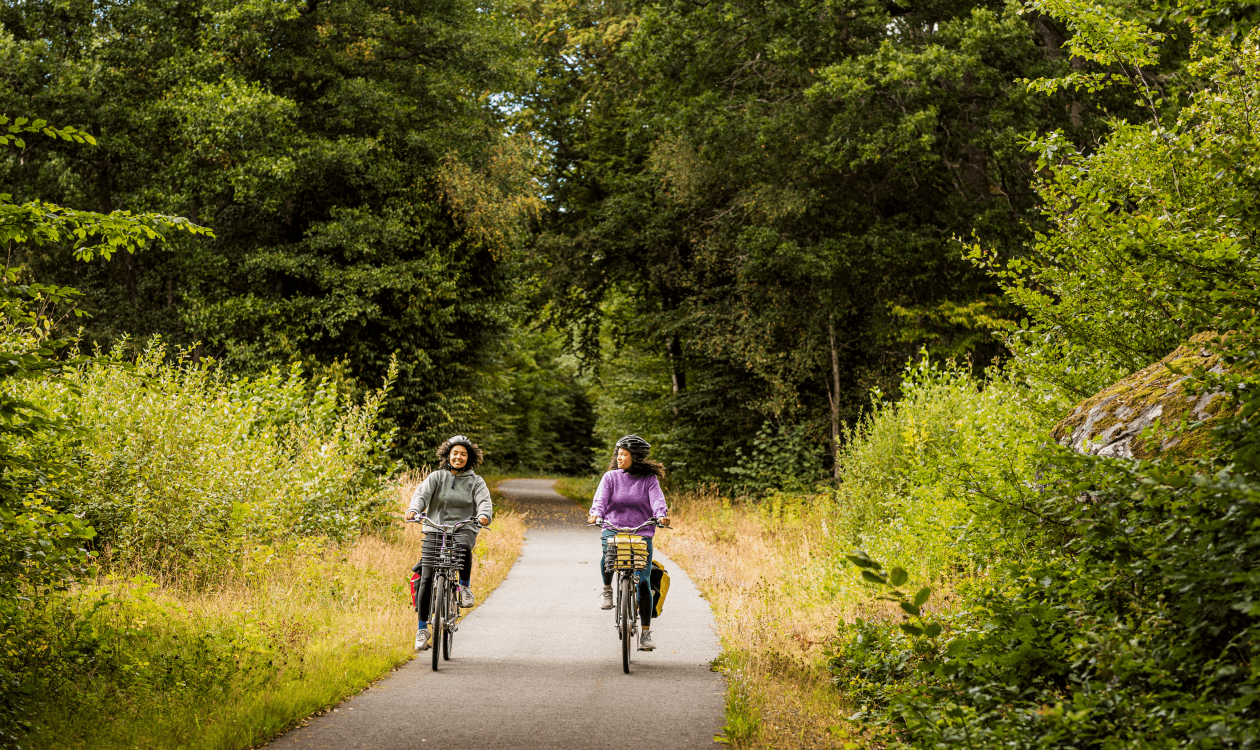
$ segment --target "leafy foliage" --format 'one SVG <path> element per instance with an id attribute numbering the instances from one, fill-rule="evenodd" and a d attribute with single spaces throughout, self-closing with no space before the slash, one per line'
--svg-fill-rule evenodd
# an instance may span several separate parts
<path id="1" fill-rule="evenodd" d="M 385 390 L 377 392 L 362 405 L 348 404 L 328 382 L 307 383 L 296 366 L 286 373 L 275 371 L 256 379 L 229 379 L 209 362 L 193 363 L 185 356 L 168 365 L 166 349 L 153 341 L 129 363 L 124 345 L 69 377 L 63 386 L 32 389 L 31 397 L 51 411 L 70 415 L 81 430 L 76 440 L 62 449 L 75 451 L 82 474 L 71 487 L 70 509 L 97 529 L 98 544 L 117 560 L 188 580 L 211 578 L 225 566 L 237 565 L 250 545 L 278 543 L 309 535 L 345 542 L 379 521 L 387 495 L 383 477 L 390 467 L 385 452 L 390 437 L 375 430 Z"/>
<path id="2" fill-rule="evenodd" d="M 20 259 L 38 278 L 84 291 L 85 344 L 107 347 L 127 334 L 144 341 L 152 335 L 223 361 L 237 373 L 259 374 L 278 362 L 298 361 L 361 397 L 385 376 L 396 352 L 399 371 L 384 413 L 398 427 L 399 455 L 416 462 L 451 424 L 474 414 L 484 367 L 514 317 L 505 260 L 520 240 L 536 198 L 529 139 L 507 137 L 503 116 L 490 94 L 512 89 L 529 68 L 503 6 L 462 0 L 427 0 L 288 3 L 275 0 L 111 3 L 78 0 L 60 4 L 26 0 L 0 7 L 0 66 L 12 73 L 0 83 L 0 111 L 36 109 L 50 119 L 78 123 L 100 146 L 64 140 L 10 145 L 0 157 L 0 179 L 23 202 L 37 198 L 111 214 L 116 206 L 187 217 L 215 231 L 213 242 L 172 242 L 123 256 L 120 263 L 67 264 L 70 245 L 61 241 L 21 248 Z"/>
<path id="3" fill-rule="evenodd" d="M 848 432 L 840 458 L 840 481 L 831 525 L 842 553 L 857 547 L 888 563 L 909 569 L 917 579 L 927 580 L 979 573 L 1000 560 L 1018 558 L 1036 549 L 1042 523 L 1027 510 L 1037 506 L 1036 492 L 1027 483 L 1036 470 L 1046 424 L 1029 405 L 1030 393 L 1000 376 L 984 383 L 951 363 L 935 363 L 925 356 L 904 371 L 899 402 L 878 401 L 873 410 Z"/>
<path id="4" fill-rule="evenodd" d="M 1036 450 L 1037 471 L 1023 474 L 1031 492 L 1025 510 L 1040 526 L 1040 537 L 1024 558 L 1010 558 L 971 586 L 937 642 L 912 641 L 869 623 L 842 626 L 833 669 L 891 740 L 913 747 L 1251 747 L 1260 735 L 1256 677 L 1258 528 L 1253 392 L 1260 383 L 1255 365 L 1255 190 L 1255 103 L 1260 46 L 1254 31 L 1241 40 L 1197 35 L 1193 72 L 1206 82 L 1169 116 L 1134 72 L 1129 89 L 1149 104 L 1153 120 L 1142 125 L 1119 122 L 1093 153 L 1060 150 L 1062 142 L 1054 133 L 1032 144 L 1041 153 L 1049 228 L 1028 258 L 995 267 L 1009 293 L 1030 315 L 1011 336 L 1015 372 L 1033 383 L 1031 404 L 1052 413 L 1068 401 L 1158 359 L 1198 331 L 1222 331 L 1213 344 L 1228 364 L 1214 372 L 1179 373 L 1193 390 L 1230 395 L 1214 457 L 1197 462 L 1082 457 L 1057 447 Z M 1146 62 L 1125 56 L 1123 45 L 1101 47 L 1145 33 L 1099 7 L 1064 6 L 1063 13 L 1088 15 L 1078 33 L 1093 36 L 1076 48 L 1097 63 L 1135 69 Z M 1151 430 L 1180 430 L 1193 424 L 1167 424 Z"/>

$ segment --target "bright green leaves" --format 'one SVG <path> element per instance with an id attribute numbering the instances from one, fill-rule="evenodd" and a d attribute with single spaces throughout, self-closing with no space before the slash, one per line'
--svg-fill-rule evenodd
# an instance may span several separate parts
<path id="1" fill-rule="evenodd" d="M 887 573 L 880 572 L 883 566 L 861 549 L 845 556 L 848 560 L 861 569 L 862 578 L 868 582 L 889 589 L 886 594 L 881 594 L 878 598 L 896 603 L 907 616 L 915 618 L 915 622 L 902 622 L 897 625 L 905 633 L 916 638 L 924 636 L 930 639 L 938 637 L 942 631 L 942 626 L 939 622 L 927 621 L 923 615 L 923 608 L 931 596 L 932 588 L 925 586 L 921 588 L 911 597 L 900 589 L 909 581 L 909 574 L 901 567 L 895 567 Z"/>
<path id="2" fill-rule="evenodd" d="M 1167 36 L 1134 19 L 1122 17 L 1103 5 L 1069 0 L 1029 0 L 1026 10 L 1040 12 L 1065 21 L 1071 33 L 1064 45 L 1071 56 L 1091 61 L 1105 69 L 1098 72 L 1074 72 L 1062 77 L 1026 81 L 1030 91 L 1048 94 L 1063 89 L 1093 93 L 1123 80 L 1146 91 L 1146 84 L 1142 77 L 1142 68 L 1153 66 L 1159 62 L 1159 45 Z M 1121 74 L 1119 78 L 1106 68 L 1115 66 Z"/>
<path id="3" fill-rule="evenodd" d="M 1089 152 L 1078 151 L 1060 130 L 1029 141 L 1043 179 L 1037 184 L 1050 230 L 1039 236 L 1027 257 L 1006 263 L 987 258 L 973 246 L 969 255 L 999 279 L 1009 299 L 1025 311 L 1030 322 L 1005 336 L 1020 372 L 1047 386 L 1066 404 L 1080 399 L 1165 356 L 1200 329 L 1229 327 L 1245 307 L 1260 265 L 1250 247 L 1258 209 L 1255 197 L 1256 145 L 1260 135 L 1246 110 L 1254 100 L 1260 55 L 1251 39 L 1236 46 L 1203 43 L 1194 69 L 1209 81 L 1184 101 L 1175 121 L 1165 126 L 1114 122 L 1106 139 Z M 1103 19 L 1095 19 L 1094 31 L 1080 32 L 1101 47 L 1113 43 Z M 1156 38 L 1130 29 L 1127 44 L 1152 44 Z M 1138 78 L 1125 85 L 1145 97 L 1146 83 Z M 1144 52 L 1116 45 L 1121 54 L 1140 57 Z"/>
<path id="4" fill-rule="evenodd" d="M 75 210 L 40 201 L 33 201 L 19 205 L 11 202 L 11 196 L 0 194 L 0 244 L 31 243 L 38 245 L 56 243 L 68 246 L 76 260 L 89 261 L 99 256 L 108 261 L 116 251 L 136 252 L 151 243 L 165 241 L 170 232 L 185 232 L 194 236 L 214 237 L 214 233 L 183 218 L 153 214 L 134 215 L 127 211 L 116 211 L 109 214 Z"/>
<path id="5" fill-rule="evenodd" d="M 45 120 L 39 119 L 32 121 L 24 117 L 17 117 L 10 122 L 8 116 L 0 115 L 0 126 L 4 126 L 8 132 L 0 134 L 0 146 L 13 146 L 20 149 L 26 149 L 26 143 L 20 134 L 40 132 L 53 139 L 61 138 L 61 140 L 96 145 L 96 140 L 92 135 L 72 126 L 58 127 L 49 125 Z"/>

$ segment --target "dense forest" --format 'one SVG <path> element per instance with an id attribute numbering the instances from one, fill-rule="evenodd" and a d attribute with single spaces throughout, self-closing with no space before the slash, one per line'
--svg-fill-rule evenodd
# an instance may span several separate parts
<path id="1" fill-rule="evenodd" d="M 1260 14 L 1248 3 L 901 0 L 519 0 L 234 0 L 14 0 L 0 5 L 0 236 L 5 249 L 0 410 L 0 631 L 0 746 L 19 743 L 80 664 L 127 673 L 74 587 L 112 566 L 200 588 L 259 554 L 384 529 L 389 477 L 430 462 L 432 447 L 454 431 L 475 435 L 495 473 L 595 474 L 615 437 L 632 431 L 652 441 L 677 493 L 704 486 L 758 508 L 792 495 L 827 519 L 822 586 L 892 587 L 905 620 L 841 622 L 828 668 L 880 742 L 925 747 L 1251 747 L 1256 741 L 1257 498 L 1260 445 L 1256 331 Z"/>

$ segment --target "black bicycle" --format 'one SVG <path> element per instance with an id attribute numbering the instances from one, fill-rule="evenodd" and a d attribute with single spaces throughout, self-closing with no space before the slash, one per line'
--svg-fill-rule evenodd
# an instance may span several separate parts
<path id="1" fill-rule="evenodd" d="M 615 586 L 616 597 L 614 609 L 616 627 L 621 644 L 623 671 L 629 674 L 633 639 L 637 634 L 639 623 L 639 612 L 635 572 L 645 577 L 651 574 L 647 569 L 648 561 L 647 539 L 637 533 L 646 527 L 669 528 L 658 524 L 658 518 L 652 518 L 635 528 L 616 527 L 604 521 L 590 525 L 617 532 L 608 539 L 603 564 L 605 570 L 614 571 L 616 579 Z"/>
<path id="2" fill-rule="evenodd" d="M 443 660 L 450 660 L 453 644 L 453 635 L 457 630 L 461 616 L 458 600 L 457 584 L 464 560 L 465 549 L 455 544 L 455 533 L 466 527 L 480 522 L 474 517 L 448 525 L 436 524 L 423 515 L 413 519 L 404 519 L 408 522 L 421 523 L 437 532 L 431 536 L 427 532 L 422 546 L 421 567 L 432 571 L 430 599 L 431 605 L 427 620 L 429 632 L 432 638 L 432 670 L 439 671 L 439 649 Z M 416 607 L 421 606 L 417 597 Z"/>

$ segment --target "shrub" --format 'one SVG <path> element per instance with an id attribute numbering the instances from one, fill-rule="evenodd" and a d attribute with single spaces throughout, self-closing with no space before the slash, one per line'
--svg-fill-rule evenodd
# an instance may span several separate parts
<path id="1" fill-rule="evenodd" d="M 984 384 L 951 363 L 932 363 L 925 355 L 918 363 L 907 366 L 901 387 L 903 398 L 895 403 L 881 402 L 845 436 L 845 445 L 839 456 L 841 478 L 832 521 L 837 554 L 864 548 L 875 557 L 912 570 L 917 577 L 926 580 L 982 570 L 1003 555 L 1024 554 L 1035 537 L 1036 526 L 1020 509 L 1029 505 L 1035 493 L 1031 483 L 1035 471 L 1034 452 L 1044 433 L 1044 422 L 1025 402 L 1028 393 L 1012 381 L 996 378 Z"/>
<path id="2" fill-rule="evenodd" d="M 249 545 L 270 544 L 308 535 L 346 541 L 378 522 L 388 496 L 384 458 L 388 437 L 374 431 L 383 390 L 371 395 L 363 405 L 349 404 L 324 382 L 306 382 L 297 366 L 253 379 L 227 377 L 211 363 L 192 361 L 184 352 L 167 362 L 168 349 L 155 340 L 129 362 L 124 345 L 86 365 L 63 381 L 33 383 L 26 390 L 28 398 L 80 425 L 75 434 L 31 447 L 38 451 L 61 450 L 73 455 L 81 470 L 69 489 L 68 509 L 86 519 L 97 531 L 96 545 L 117 562 L 136 563 L 148 571 L 174 574 L 193 582 L 211 577 L 225 565 L 238 565 Z"/>
<path id="3" fill-rule="evenodd" d="M 1010 567 L 973 592 L 966 607 L 949 619 L 950 632 L 929 651 L 911 639 L 842 626 L 840 651 L 832 662 L 839 678 L 865 705 L 872 718 L 899 728 L 900 737 L 916 747 L 986 746 L 1027 747 L 1248 747 L 1260 739 L 1256 643 L 1260 642 L 1260 581 L 1254 563 L 1260 553 L 1260 485 L 1229 472 L 1203 473 L 1193 466 L 1135 465 L 1062 454 L 1055 459 L 1054 495 L 1046 504 L 1048 520 L 1072 531 L 1059 553 Z"/>

